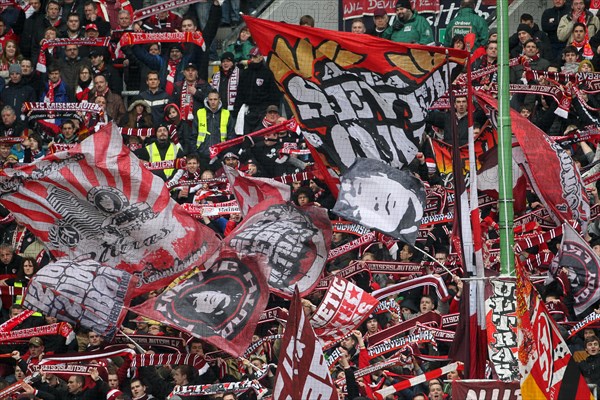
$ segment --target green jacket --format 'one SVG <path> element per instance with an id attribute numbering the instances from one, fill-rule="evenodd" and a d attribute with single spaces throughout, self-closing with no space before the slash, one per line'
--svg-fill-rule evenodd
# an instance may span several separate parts
<path id="1" fill-rule="evenodd" d="M 467 7 L 468 8 L 461 8 L 453 19 L 449 23 L 446 28 L 444 44 L 447 48 L 451 46 L 453 37 L 458 34 L 465 35 L 472 32 L 476 34 L 476 39 L 473 50 L 486 44 L 489 36 L 488 25 L 484 19 L 480 16 L 471 8 Z"/>
<path id="2" fill-rule="evenodd" d="M 249 53 L 251 49 L 255 46 L 250 40 L 243 41 L 238 40 L 230 45 L 224 50 L 227 52 L 232 52 L 235 58 L 235 62 L 237 63 L 243 60 L 249 60 L 250 58 Z"/>
<path id="3" fill-rule="evenodd" d="M 383 36 L 384 38 L 389 39 L 395 42 L 406 43 L 414 43 L 426 45 L 434 43 L 434 38 L 431 26 L 426 19 L 415 11 L 413 11 L 413 16 L 409 21 L 402 23 L 396 19 L 393 24 L 384 31 Z"/>

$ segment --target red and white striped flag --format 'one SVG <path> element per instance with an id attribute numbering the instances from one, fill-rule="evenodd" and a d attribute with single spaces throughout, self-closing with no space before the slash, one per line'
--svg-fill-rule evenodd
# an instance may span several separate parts
<path id="1" fill-rule="evenodd" d="M 139 279 L 132 296 L 165 286 L 178 276 L 205 261 L 218 248 L 219 240 L 214 232 L 193 218 L 171 199 L 163 181 L 144 168 L 138 159 L 124 145 L 116 127 L 109 124 L 72 149 L 50 155 L 31 164 L 15 169 L 6 169 L 0 172 L 0 203 L 45 244 L 55 258 L 92 259 L 100 263 L 126 271 Z"/>
<path id="2" fill-rule="evenodd" d="M 257 178 L 245 176 L 238 171 L 228 166 L 224 165 L 224 171 L 226 175 L 233 193 L 238 202 L 242 215 L 246 216 L 251 208 L 264 200 L 271 198 L 275 198 L 284 201 L 290 201 L 291 191 L 290 186 L 272 179 L 264 178 Z"/>

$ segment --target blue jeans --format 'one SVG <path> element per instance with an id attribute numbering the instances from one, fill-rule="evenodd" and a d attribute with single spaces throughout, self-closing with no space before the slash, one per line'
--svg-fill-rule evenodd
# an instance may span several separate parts
<path id="1" fill-rule="evenodd" d="M 208 20 L 210 9 L 212 4 L 211 0 L 206 2 L 200 2 L 195 4 L 195 7 L 198 20 L 199 27 L 202 31 L 203 30 Z"/>
<path id="2" fill-rule="evenodd" d="M 240 0 L 225 0 L 222 6 L 222 23 L 229 24 L 232 22 L 236 23 L 240 23 Z"/>

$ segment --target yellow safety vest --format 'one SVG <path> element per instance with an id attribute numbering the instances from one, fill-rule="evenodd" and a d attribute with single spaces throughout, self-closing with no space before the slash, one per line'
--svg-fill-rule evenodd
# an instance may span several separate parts
<path id="1" fill-rule="evenodd" d="M 155 142 L 150 145 L 150 162 L 154 162 L 172 160 L 176 160 L 177 150 L 175 144 L 171 143 L 165 155 L 165 159 L 161 159 L 160 152 Z M 173 174 L 174 170 L 173 167 L 169 169 L 165 169 L 163 170 L 166 176 L 169 177 Z"/>
<path id="2" fill-rule="evenodd" d="M 23 296 L 24 295 L 15 295 L 15 299 L 13 303 L 16 304 L 22 304 Z M 15 287 L 13 288 L 23 288 L 23 283 L 18 281 L 15 281 L 13 286 Z M 31 315 L 34 316 L 41 317 L 43 316 L 42 313 L 38 312 L 35 312 Z"/>
<path id="3" fill-rule="evenodd" d="M 208 131 L 207 124 L 207 112 L 206 108 L 201 108 L 197 111 L 198 129 L 198 135 L 197 140 L 196 147 L 199 147 L 205 140 L 207 135 L 211 135 Z M 224 143 L 227 139 L 227 128 L 230 115 L 230 111 L 226 109 L 221 109 L 222 114 L 221 115 L 219 131 L 220 131 L 220 141 Z"/>

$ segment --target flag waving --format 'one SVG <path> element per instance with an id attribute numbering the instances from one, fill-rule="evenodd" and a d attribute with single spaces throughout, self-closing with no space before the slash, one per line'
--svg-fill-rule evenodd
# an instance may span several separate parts
<path id="1" fill-rule="evenodd" d="M 122 307 L 129 303 L 128 291 L 134 282 L 127 272 L 104 266 L 93 260 L 74 261 L 63 259 L 45 266 L 36 273 L 29 284 L 23 302 L 25 307 L 70 323 L 74 325 L 78 324 L 88 329 L 93 330 L 109 340 L 114 336 L 127 311 Z"/>
<path id="2" fill-rule="evenodd" d="M 322 348 L 309 322 L 304 314 L 299 293 L 296 287 L 293 297 L 289 317 L 282 342 L 274 388 L 274 399 L 280 400 L 289 399 L 300 399 L 333 400 L 338 398 L 336 390 L 323 355 Z"/>
<path id="3" fill-rule="evenodd" d="M 6 169 L 0 172 L 0 201 L 17 219 L 46 244 L 54 258 L 88 259 L 129 272 L 138 279 L 133 296 L 165 286 L 179 275 L 204 262 L 217 248 L 219 241 L 211 230 L 191 217 L 171 199 L 163 181 L 144 168 L 138 159 L 125 147 L 115 125 L 110 124 L 68 151 L 56 153 L 17 169 Z"/>
<path id="4" fill-rule="evenodd" d="M 524 272 L 523 266 L 517 263 L 517 315 L 519 319 L 518 329 L 519 355 L 519 369 L 521 373 L 521 392 L 524 399 L 555 399 L 559 400 L 576 399 L 586 400 L 594 399 L 560 332 L 539 295 Z"/>
<path id="5" fill-rule="evenodd" d="M 405 171 L 397 169 L 376 160 L 357 158 L 353 164 L 343 175 L 341 181 L 341 190 L 333 212 L 343 218 L 380 231 L 414 246 L 424 213 L 426 197 L 425 189 L 422 181 Z"/>
<path id="6" fill-rule="evenodd" d="M 269 267 L 259 265 L 256 258 L 237 258 L 234 254 L 222 253 L 214 256 L 214 262 L 207 271 L 193 276 L 171 289 L 166 291 L 159 296 L 133 308 L 132 311 L 154 320 L 162 322 L 200 338 L 235 356 L 241 355 L 250 343 L 260 316 L 266 305 L 269 293 L 265 275 Z"/>
<path id="7" fill-rule="evenodd" d="M 418 151 L 417 146 L 425 129 L 425 118 L 429 106 L 447 90 L 445 67 L 447 51 L 452 68 L 464 63 L 468 55 L 465 51 L 391 42 L 375 37 L 292 25 L 247 17 L 243 17 L 263 54 L 268 56 L 268 64 L 280 88 L 284 92 L 306 138 L 330 163 L 344 170 L 350 166 L 357 157 L 376 159 L 396 167 L 401 167 L 411 162 Z"/>
<path id="8" fill-rule="evenodd" d="M 331 244 L 332 228 L 325 209 L 313 206 L 299 207 L 290 202 L 285 202 L 277 198 L 270 198 L 254 206 L 244 220 L 223 240 L 223 246 L 233 250 L 241 257 L 246 256 L 264 255 L 271 270 L 269 278 L 270 289 L 282 297 L 291 298 L 293 287 L 297 285 L 302 294 L 309 293 L 317 284 L 322 274 Z"/>
<path id="9" fill-rule="evenodd" d="M 590 213 L 590 209 L 584 184 L 571 156 L 551 139 L 544 132 L 514 110 L 511 110 L 512 131 L 520 145 L 524 157 L 516 160 L 525 170 L 535 191 L 550 213 L 557 224 L 565 222 L 577 222 L 585 232 Z M 477 100 L 490 111 L 492 121 L 496 121 L 497 101 L 481 92 L 476 92 Z M 516 156 L 518 152 L 512 152 Z"/>
<path id="10" fill-rule="evenodd" d="M 563 226 L 563 236 L 557 255 L 553 260 L 550 269 L 551 273 L 556 274 L 559 268 L 564 267 L 569 269 L 568 276 L 574 300 L 574 311 L 578 316 L 584 313 L 586 310 L 595 305 L 600 298 L 600 259 L 589 245 L 569 224 L 565 223 Z"/>

